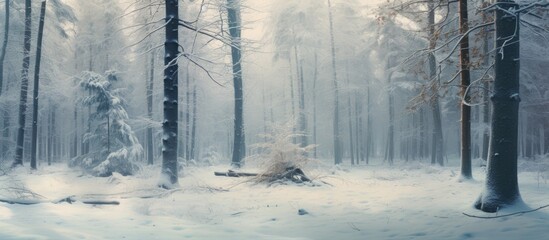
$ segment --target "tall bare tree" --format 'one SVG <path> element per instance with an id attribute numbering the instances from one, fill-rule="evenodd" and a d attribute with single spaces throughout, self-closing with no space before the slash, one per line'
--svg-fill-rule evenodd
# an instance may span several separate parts
<path id="1" fill-rule="evenodd" d="M 162 173 L 168 182 L 161 183 L 161 187 L 170 188 L 170 184 L 178 184 L 178 164 L 177 160 L 178 126 L 178 68 L 177 59 L 179 56 L 179 39 L 178 35 L 179 17 L 179 9 L 178 0 L 165 0 L 166 13 L 165 24 L 165 42 L 164 46 L 165 50 L 164 63 L 165 67 L 164 72 L 164 101 L 163 110 L 164 114 L 163 129 L 163 152 Z"/>
<path id="2" fill-rule="evenodd" d="M 28 90 L 30 59 L 31 37 L 31 12 L 32 8 L 31 4 L 31 0 L 25 0 L 25 24 L 23 56 L 23 63 L 21 77 L 21 88 L 20 92 L 19 113 L 19 117 L 17 137 L 14 162 L 13 162 L 12 166 L 23 165 L 23 152 L 25 124 L 26 119 L 27 99 Z"/>

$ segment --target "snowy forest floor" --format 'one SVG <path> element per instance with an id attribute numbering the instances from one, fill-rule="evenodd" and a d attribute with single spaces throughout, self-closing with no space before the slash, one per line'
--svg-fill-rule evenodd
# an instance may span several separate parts
<path id="1" fill-rule="evenodd" d="M 303 170 L 311 177 L 324 182 L 317 186 L 306 186 L 294 184 L 269 186 L 247 182 L 245 178 L 215 177 L 213 171 L 226 171 L 229 167 L 225 165 L 186 168 L 180 180 L 180 188 L 170 191 L 157 188 L 159 167 L 145 167 L 138 175 L 125 177 L 118 175 L 106 178 L 98 178 L 84 175 L 63 165 L 43 166 L 37 171 L 30 172 L 27 167 L 15 169 L 8 175 L 0 176 L 0 198 L 15 198 L 22 195 L 14 189 L 23 187 L 43 196 L 48 202 L 32 205 L 24 205 L 0 203 L 0 239 L 261 239 L 548 239 L 549 208 L 525 214 L 491 219 L 468 218 L 463 213 L 485 216 L 494 216 L 524 210 L 524 208 L 508 208 L 497 214 L 488 214 L 477 211 L 471 206 L 483 188 L 484 170 L 478 166 L 474 170 L 474 181 L 457 182 L 458 166 L 436 167 L 412 161 L 391 166 L 382 165 L 330 167 L 319 167 Z M 549 165 L 547 160 L 537 163 L 521 161 L 519 165 L 519 183 L 522 196 L 527 205 L 532 209 L 549 204 Z M 91 205 L 80 202 L 54 204 L 49 201 L 74 195 L 76 199 L 99 199 L 120 201 L 120 205 Z M 300 209 L 305 210 L 308 214 L 298 215 Z M 242 171 L 253 172 L 257 169 L 246 169 Z"/>

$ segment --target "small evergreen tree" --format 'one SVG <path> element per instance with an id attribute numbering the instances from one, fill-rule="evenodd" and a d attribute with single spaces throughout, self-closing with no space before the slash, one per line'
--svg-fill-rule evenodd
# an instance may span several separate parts
<path id="1" fill-rule="evenodd" d="M 133 175 L 139 168 L 135 161 L 143 155 L 143 149 L 137 138 L 131 128 L 126 122 L 129 118 L 124 105 L 124 100 L 122 96 L 122 89 L 115 87 L 115 83 L 118 82 L 118 77 L 115 71 L 107 71 L 104 76 L 94 72 L 83 72 L 80 83 L 81 88 L 89 92 L 88 96 L 80 98 L 79 102 L 85 106 L 95 107 L 95 111 L 91 115 L 89 121 L 93 121 L 98 123 L 95 130 L 85 136 L 84 140 L 90 143 L 90 152 L 73 158 L 70 162 L 70 166 L 78 166 L 96 176 L 110 176 L 113 172 L 117 172 L 123 175 Z"/>

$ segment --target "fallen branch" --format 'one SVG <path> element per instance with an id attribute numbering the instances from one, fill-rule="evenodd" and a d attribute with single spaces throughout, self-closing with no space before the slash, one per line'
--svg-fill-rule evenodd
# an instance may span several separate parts
<path id="1" fill-rule="evenodd" d="M 549 207 L 549 204 L 548 204 L 532 210 L 522 211 L 517 212 L 513 213 L 496 216 L 478 216 L 469 214 L 462 212 L 463 215 L 470 217 L 484 219 L 492 219 L 506 217 L 510 216 L 519 215 L 536 211 Z"/>
<path id="2" fill-rule="evenodd" d="M 228 170 L 228 172 L 214 172 L 214 175 L 217 176 L 235 177 L 245 177 L 255 176 L 259 175 L 256 173 L 252 173 L 236 172 L 232 170 Z"/>

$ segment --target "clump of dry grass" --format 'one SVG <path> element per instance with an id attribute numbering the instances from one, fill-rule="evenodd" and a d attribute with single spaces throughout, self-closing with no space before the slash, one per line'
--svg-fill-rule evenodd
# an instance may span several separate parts
<path id="1" fill-rule="evenodd" d="M 262 136 L 267 142 L 255 144 L 254 147 L 258 149 L 260 154 L 249 157 L 250 160 L 258 162 L 261 172 L 252 181 L 259 183 L 289 180 L 296 182 L 310 181 L 301 170 L 311 163 L 312 159 L 308 157 L 308 153 L 314 149 L 315 145 L 302 146 L 298 143 L 294 143 L 294 139 L 301 137 L 303 134 L 293 133 L 294 125 L 292 122 L 282 124 L 273 124 L 270 128 L 270 132 Z"/>

